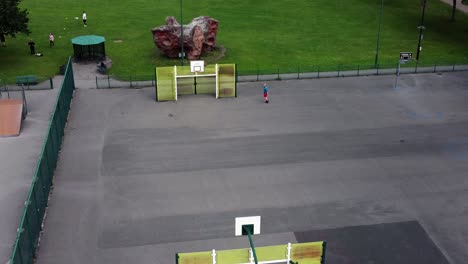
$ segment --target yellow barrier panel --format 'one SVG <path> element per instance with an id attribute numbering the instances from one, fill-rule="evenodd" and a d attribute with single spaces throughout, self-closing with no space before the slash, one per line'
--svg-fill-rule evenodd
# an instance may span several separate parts
<path id="1" fill-rule="evenodd" d="M 322 263 L 322 258 L 324 254 L 324 241 L 320 242 L 314 242 L 306 243 L 292 244 L 291 254 L 291 258 L 294 262 L 298 262 L 300 264 L 318 264 Z"/>
<path id="2" fill-rule="evenodd" d="M 170 101 L 175 100 L 175 93 L 174 72 L 173 67 L 159 67 L 157 68 L 156 69 L 157 80 L 156 91 L 156 95 L 157 101 Z"/>
<path id="3" fill-rule="evenodd" d="M 235 64 L 220 64 L 219 67 L 218 79 L 219 83 L 218 88 L 219 86 L 219 98 L 235 97 L 237 96 L 236 85 L 236 71 Z"/>
<path id="4" fill-rule="evenodd" d="M 286 259 L 287 253 L 287 245 L 275 245 L 277 246 L 256 247 L 255 248 L 257 256 L 259 262 L 262 261 L 268 261 Z"/>
<path id="5" fill-rule="evenodd" d="M 188 253 L 178 254 L 178 264 L 204 264 L 211 263 L 212 259 L 211 254 L 211 252 L 207 251 L 209 252 L 196 252 Z"/>
<path id="6" fill-rule="evenodd" d="M 325 256 L 326 242 L 322 241 L 318 242 L 291 244 L 290 259 L 292 262 L 300 264 L 323 264 L 325 260 Z M 250 263 L 250 248 L 241 248 L 243 249 L 223 250 L 216 251 L 216 264 L 237 264 Z M 288 244 L 283 244 L 279 245 L 260 247 L 255 247 L 259 263 L 270 261 L 283 261 L 287 260 L 288 252 Z M 182 253 L 177 254 L 178 264 L 212 264 L 213 262 L 212 251 L 204 251 L 206 252 Z"/>

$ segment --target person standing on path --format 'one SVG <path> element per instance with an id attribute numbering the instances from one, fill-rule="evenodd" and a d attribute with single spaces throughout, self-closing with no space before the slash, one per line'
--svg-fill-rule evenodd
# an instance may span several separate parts
<path id="1" fill-rule="evenodd" d="M 85 27 L 87 27 L 87 23 L 86 25 L 87 20 L 87 16 L 85 11 L 83 11 L 82 18 L 84 26 Z"/>
<path id="2" fill-rule="evenodd" d="M 268 94 L 268 87 L 266 83 L 264 83 L 263 86 L 263 94 L 265 103 L 269 103 Z"/>
<path id="3" fill-rule="evenodd" d="M 53 47 L 54 45 L 54 37 L 53 33 L 50 33 L 49 36 L 50 47 Z"/>
<path id="4" fill-rule="evenodd" d="M 30 38 L 30 42 L 29 40 L 28 44 L 30 47 L 30 54 L 33 55 L 35 54 L 35 43 L 32 38 L 31 40 Z"/>

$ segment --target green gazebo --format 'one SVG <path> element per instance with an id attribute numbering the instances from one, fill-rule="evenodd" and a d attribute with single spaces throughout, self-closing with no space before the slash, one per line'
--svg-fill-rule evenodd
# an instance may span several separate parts
<path id="1" fill-rule="evenodd" d="M 106 58 L 105 49 L 105 38 L 101 36 L 91 35 L 87 35 L 85 36 L 80 36 L 76 37 L 71 40 L 73 45 L 75 59 L 80 60 L 102 60 Z"/>

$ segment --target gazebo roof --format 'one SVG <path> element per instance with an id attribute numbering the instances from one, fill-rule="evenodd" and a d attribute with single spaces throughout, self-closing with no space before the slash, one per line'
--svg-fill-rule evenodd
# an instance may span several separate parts
<path id="1" fill-rule="evenodd" d="M 85 36 L 80 36 L 76 37 L 71 40 L 73 44 L 80 45 L 84 45 L 82 46 L 89 45 L 94 45 L 99 44 L 105 42 L 105 38 L 101 36 L 93 35 L 87 35 Z"/>

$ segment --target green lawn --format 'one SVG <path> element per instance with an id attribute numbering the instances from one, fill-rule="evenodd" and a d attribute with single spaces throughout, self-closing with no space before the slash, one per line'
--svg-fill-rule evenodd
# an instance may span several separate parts
<path id="1" fill-rule="evenodd" d="M 198 0 L 185 0 L 183 7 L 184 23 L 188 23 L 192 18 L 202 15 L 211 16 L 219 20 L 218 43 L 226 48 L 225 56 L 220 63 L 237 63 L 241 72 L 258 68 L 270 68 L 295 69 L 299 66 L 322 65 L 374 65 L 380 0 L 235 0 Z M 151 28 L 163 24 L 166 16 L 173 15 L 180 17 L 180 0 L 102 0 L 98 1 L 84 0 L 23 0 L 21 5 L 29 10 L 31 37 L 37 42 L 36 50 L 43 53 L 45 57 L 30 56 L 27 44 L 29 37 L 19 34 L 16 39 L 7 38 L 7 48 L 0 48 L 0 78 L 10 80 L 17 75 L 35 74 L 41 76 L 53 76 L 72 53 L 71 37 L 89 34 L 101 35 L 106 38 L 106 51 L 113 61 L 112 74 L 123 76 L 131 74 L 152 74 L 154 66 L 179 64 L 179 60 L 169 60 L 162 56 L 152 41 Z M 458 11 L 456 23 L 449 22 L 451 7 L 436 0 L 430 0 L 426 15 L 426 24 L 421 61 L 430 62 L 449 62 L 468 63 L 468 16 Z M 416 51 L 418 36 L 418 27 L 421 11 L 420 0 L 394 0 L 385 2 L 381 41 L 380 64 L 395 64 L 400 51 Z M 56 47 L 48 48 L 48 32 L 54 32 L 56 39 Z M 81 14 L 84 9 L 88 14 L 88 27 L 84 28 L 81 21 Z"/>

